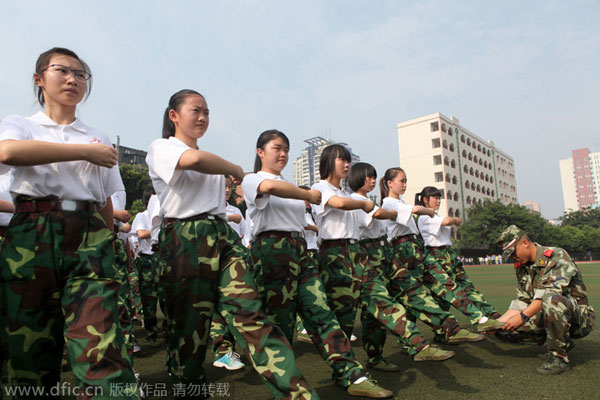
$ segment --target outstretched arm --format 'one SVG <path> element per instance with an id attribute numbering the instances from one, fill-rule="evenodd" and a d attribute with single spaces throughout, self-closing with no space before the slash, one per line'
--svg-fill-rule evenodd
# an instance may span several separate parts
<path id="1" fill-rule="evenodd" d="M 118 152 L 113 147 L 99 143 L 91 144 L 70 144 L 56 143 L 33 140 L 17 140 L 7 139 L 0 142 L 0 163 L 15 166 L 28 166 L 39 165 L 57 162 L 61 162 L 81 160 L 88 161 L 96 165 L 109 168 L 117 164 L 118 158 Z"/>
<path id="2" fill-rule="evenodd" d="M 368 213 L 372 211 L 375 205 L 371 201 L 359 200 L 346 197 L 337 196 L 333 196 L 328 199 L 327 205 L 334 208 L 345 210 L 352 210 L 361 209 Z"/>
<path id="3" fill-rule="evenodd" d="M 302 189 L 290 183 L 284 181 L 269 179 L 264 179 L 259 185 L 257 189 L 258 194 L 262 195 L 267 194 L 285 198 L 304 200 L 308 201 L 313 204 L 320 204 L 321 200 L 321 192 L 314 190 L 308 190 Z"/>
<path id="4" fill-rule="evenodd" d="M 212 153 L 204 151 L 191 149 L 184 152 L 179 159 L 176 169 L 191 170 L 207 174 L 222 175 L 231 175 L 238 180 L 242 182 L 244 175 L 243 171 L 240 166 L 230 162 Z"/>

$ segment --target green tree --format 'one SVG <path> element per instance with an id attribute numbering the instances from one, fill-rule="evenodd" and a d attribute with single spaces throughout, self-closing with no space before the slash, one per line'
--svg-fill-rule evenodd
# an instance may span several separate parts
<path id="1" fill-rule="evenodd" d="M 119 166 L 121 175 L 126 191 L 126 206 L 125 208 L 129 210 L 135 200 L 142 199 L 144 190 L 152 184 L 148 172 L 149 171 L 140 165 L 123 164 Z"/>
<path id="2" fill-rule="evenodd" d="M 560 218 L 562 226 L 574 226 L 580 228 L 587 226 L 595 228 L 600 228 L 600 208 L 584 208 L 586 209 L 566 213 Z"/>
<path id="3" fill-rule="evenodd" d="M 517 204 L 505 204 L 498 200 L 493 201 L 487 200 L 481 204 L 477 204 L 468 209 L 468 219 L 462 225 L 459 230 L 459 246 L 465 248 L 486 248 L 493 252 L 499 251 L 495 241 L 505 228 L 512 224 L 516 225 L 530 234 L 532 239 L 538 241 L 543 242 L 545 238 L 544 235 L 550 233 L 547 221 L 537 213 L 533 213 L 526 208 Z"/>

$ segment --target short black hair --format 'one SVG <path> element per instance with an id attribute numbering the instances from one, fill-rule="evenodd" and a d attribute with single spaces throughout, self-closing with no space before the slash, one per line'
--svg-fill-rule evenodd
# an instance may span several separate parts
<path id="1" fill-rule="evenodd" d="M 319 170 L 321 179 L 327 179 L 333 172 L 335 168 L 335 162 L 338 157 L 346 161 L 351 162 L 351 154 L 349 150 L 344 146 L 340 144 L 333 144 L 326 147 L 322 152 L 320 157 L 320 161 Z"/>
<path id="2" fill-rule="evenodd" d="M 351 166 L 347 180 L 348 185 L 352 191 L 357 192 L 365 183 L 365 179 L 368 177 L 377 178 L 377 173 L 375 168 L 371 164 L 363 162 L 359 162 Z"/>
<path id="3" fill-rule="evenodd" d="M 146 188 L 143 193 L 143 201 L 145 205 L 147 205 L 149 201 L 149 200 L 153 194 L 156 194 L 154 188 L 151 186 L 150 186 Z"/>
<path id="4" fill-rule="evenodd" d="M 429 199 L 431 197 L 442 197 L 442 193 L 438 188 L 430 186 L 425 186 L 423 190 L 415 195 L 415 203 L 413 204 L 418 205 L 425 206 L 424 201 L 425 198 Z"/>

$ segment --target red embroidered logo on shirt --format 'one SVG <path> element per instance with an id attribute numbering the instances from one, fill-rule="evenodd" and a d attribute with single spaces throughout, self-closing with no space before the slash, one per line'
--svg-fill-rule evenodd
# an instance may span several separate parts
<path id="1" fill-rule="evenodd" d="M 93 139 L 89 142 L 93 144 L 97 143 L 100 143 L 99 139 L 95 138 L 91 138 Z"/>
<path id="2" fill-rule="evenodd" d="M 551 257 L 554 251 L 555 250 L 550 249 L 546 249 L 543 254 L 543 255 L 547 257 Z"/>
<path id="3" fill-rule="evenodd" d="M 517 269 L 524 264 L 520 263 L 522 262 L 517 262 L 514 264 L 514 268 Z"/>

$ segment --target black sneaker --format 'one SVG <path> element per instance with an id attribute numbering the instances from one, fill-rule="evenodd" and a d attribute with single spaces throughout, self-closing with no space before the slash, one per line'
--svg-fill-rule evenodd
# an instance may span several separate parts
<path id="1" fill-rule="evenodd" d="M 570 369 L 570 367 L 566 361 L 561 357 L 556 356 L 549 352 L 545 361 L 536 371 L 538 374 L 545 375 L 554 375 L 562 373 Z"/>

